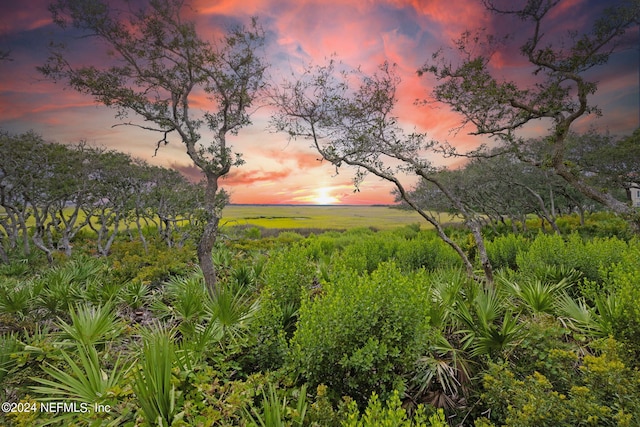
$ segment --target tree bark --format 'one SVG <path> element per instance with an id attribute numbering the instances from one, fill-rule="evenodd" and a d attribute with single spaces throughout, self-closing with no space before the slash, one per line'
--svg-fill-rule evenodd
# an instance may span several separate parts
<path id="1" fill-rule="evenodd" d="M 207 216 L 207 221 L 197 247 L 197 255 L 207 289 L 209 293 L 212 297 L 218 295 L 217 278 L 216 269 L 212 257 L 212 251 L 217 239 L 218 227 L 220 218 L 217 211 L 216 202 L 216 198 L 218 190 L 218 175 L 209 173 L 207 176 L 207 182 L 205 192 L 205 208 Z"/>
<path id="2" fill-rule="evenodd" d="M 7 254 L 4 248 L 4 246 L 2 241 L 0 241 L 0 261 L 3 263 L 7 264 L 9 263 L 9 259 Z"/>

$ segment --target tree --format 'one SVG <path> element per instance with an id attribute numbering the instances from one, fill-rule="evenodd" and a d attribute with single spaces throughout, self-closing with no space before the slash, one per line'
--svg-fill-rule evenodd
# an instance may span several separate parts
<path id="1" fill-rule="evenodd" d="M 509 2 L 502 8 L 497 0 L 483 0 L 486 8 L 501 19 L 516 18 L 523 22 L 518 27 L 518 34 L 529 34 L 519 48 L 521 54 L 531 67 L 531 83 L 524 83 L 499 77 L 493 65 L 497 37 L 467 32 L 456 42 L 456 50 L 461 55 L 458 62 L 452 61 L 441 49 L 419 70 L 419 74 L 432 74 L 438 82 L 433 91 L 433 97 L 462 115 L 462 127 L 468 124 L 474 128 L 473 134 L 494 137 L 519 154 L 522 159 L 540 167 L 548 167 L 587 197 L 604 205 L 617 213 L 637 220 L 635 211 L 625 203 L 618 200 L 609 193 L 589 184 L 585 178 L 566 162 L 571 126 L 580 118 L 589 114 L 601 114 L 590 99 L 597 89 L 597 85 L 589 71 L 605 64 L 623 41 L 625 32 L 637 23 L 640 15 L 640 1 L 630 0 L 603 10 L 589 32 L 571 32 L 562 40 L 548 40 L 545 36 L 552 13 L 561 0 L 529 0 L 520 8 Z M 528 157 L 521 150 L 525 138 L 518 133 L 524 125 L 539 119 L 550 125 L 549 134 L 543 139 L 549 155 L 541 159 Z"/>
<path id="2" fill-rule="evenodd" d="M 194 224 L 202 210 L 203 186 L 189 182 L 185 177 L 176 170 L 153 167 L 150 174 L 150 186 L 146 202 L 152 210 L 154 216 L 160 220 L 157 224 L 160 236 L 170 248 L 175 244 L 175 238 L 179 231 L 183 231 L 177 246 L 182 245 L 194 229 L 199 228 Z M 186 227 L 180 225 L 187 223 Z"/>
<path id="3" fill-rule="evenodd" d="M 94 183 L 91 202 L 84 207 L 85 216 L 91 219 L 88 223 L 89 228 L 97 234 L 97 248 L 100 255 L 107 256 L 116 237 L 120 231 L 120 227 L 126 219 L 128 214 L 133 208 L 132 204 L 135 200 L 136 195 L 141 192 L 141 187 L 137 181 L 137 169 L 129 155 L 115 151 L 95 150 L 91 163 L 91 169 L 90 180 Z"/>
<path id="4" fill-rule="evenodd" d="M 272 91 L 271 101 L 278 108 L 272 119 L 272 128 L 286 133 L 292 138 L 308 139 L 320 155 L 338 169 L 343 163 L 357 168 L 354 180 L 356 187 L 369 173 L 394 184 L 399 195 L 408 205 L 434 226 L 439 236 L 457 252 L 465 265 L 468 274 L 475 277 L 473 265 L 461 247 L 449 237 L 435 215 L 419 206 L 402 183 L 400 178 L 407 173 L 412 174 L 435 185 L 461 214 L 474 237 L 487 282 L 491 283 L 493 279 L 492 269 L 487 256 L 481 232 L 480 218 L 470 210 L 446 187 L 437 178 L 437 168 L 432 165 L 428 157 L 436 143 L 426 139 L 426 135 L 419 133 L 406 134 L 398 124 L 398 119 L 393 113 L 396 102 L 396 89 L 400 81 L 393 66 L 387 63 L 381 65 L 377 73 L 367 76 L 359 70 L 337 70 L 335 61 L 330 61 L 327 66 L 309 67 L 299 79 L 284 84 Z"/>
<path id="5" fill-rule="evenodd" d="M 205 226 L 197 247 L 198 257 L 210 293 L 217 293 L 216 273 L 211 254 L 217 235 L 220 216 L 226 196 L 219 186 L 219 179 L 233 167 L 242 165 L 241 155 L 233 152 L 227 138 L 250 123 L 250 108 L 262 87 L 266 65 L 259 53 L 265 38 L 255 19 L 248 28 L 236 26 L 214 43 L 199 37 L 193 22 L 185 21 L 181 14 L 185 6 L 182 0 L 152 0 L 140 9 L 132 4 L 124 11 L 111 7 L 107 0 L 58 0 L 50 7 L 55 22 L 64 28 L 70 25 L 93 37 L 82 40 L 98 40 L 106 46 L 107 52 L 94 66 L 75 65 L 70 62 L 71 56 L 61 47 L 54 48 L 49 60 L 38 70 L 53 81 L 62 81 L 78 92 L 93 96 L 97 102 L 116 109 L 118 118 L 123 119 L 133 112 L 143 119 L 143 123 L 122 123 L 161 133 L 157 148 L 168 143 L 169 134 L 177 134 L 190 158 L 206 177 Z M 211 103 L 211 110 L 193 109 L 193 96 L 205 94 Z M 212 138 L 207 142 L 200 133 L 208 127 Z"/>
<path id="6" fill-rule="evenodd" d="M 512 155 L 500 153 L 500 155 L 474 158 L 460 169 L 443 171 L 438 174 L 439 181 L 450 189 L 469 211 L 473 211 L 489 225 L 501 222 L 506 223 L 504 219 L 509 218 L 516 232 L 515 223 L 519 220 L 525 223 L 527 214 L 534 213 L 543 221 L 548 222 L 556 233 L 561 233 L 555 222 L 556 214 L 563 209 L 570 211 L 569 207 L 583 210 L 582 201 L 567 183 L 556 175 L 522 162 Z M 435 186 L 422 180 L 412 192 L 412 197 L 423 207 L 460 214 Z"/>
<path id="7" fill-rule="evenodd" d="M 31 214 L 23 194 L 24 187 L 30 178 L 32 162 L 28 159 L 35 153 L 39 152 L 38 148 L 42 143 L 41 137 L 31 132 L 20 135 L 12 135 L 3 131 L 0 135 L 0 151 L 4 154 L 0 158 L 0 205 L 4 210 L 3 215 L 0 215 L 0 225 L 3 229 L 3 241 L 5 235 L 10 249 L 16 248 L 21 242 L 22 252 L 25 256 L 30 254 L 30 246 L 27 225 L 27 221 Z"/>
<path id="8" fill-rule="evenodd" d="M 614 195 L 631 202 L 631 189 L 639 184 L 640 178 L 640 129 L 636 129 L 632 134 L 624 137 L 615 137 L 607 134 L 603 135 L 592 131 L 583 135 L 570 135 L 567 157 L 584 177 L 586 175 L 588 182 L 605 189 Z"/>
<path id="9" fill-rule="evenodd" d="M 15 247 L 18 239 L 22 239 L 22 250 L 25 255 L 30 253 L 29 234 L 26 219 L 33 218 L 34 224 L 31 239 L 36 247 L 45 253 L 49 261 L 53 261 L 52 254 L 55 249 L 62 249 L 69 255 L 71 251 L 70 241 L 86 222 L 78 215 L 90 192 L 84 160 L 86 156 L 83 145 L 73 146 L 45 142 L 42 137 L 32 132 L 13 136 L 5 134 L 0 137 L 0 146 L 4 155 L 0 162 L 0 204 L 4 209 L 6 216 L 0 220 L 0 224 L 9 238 L 10 247 Z"/>

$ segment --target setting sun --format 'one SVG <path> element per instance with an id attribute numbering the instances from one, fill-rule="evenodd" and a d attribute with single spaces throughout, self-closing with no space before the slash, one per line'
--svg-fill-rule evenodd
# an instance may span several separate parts
<path id="1" fill-rule="evenodd" d="M 334 204 L 339 203 L 339 199 L 338 199 L 330 194 L 331 189 L 327 188 L 322 188 L 317 191 L 316 195 L 313 199 L 313 204 L 323 205 Z"/>

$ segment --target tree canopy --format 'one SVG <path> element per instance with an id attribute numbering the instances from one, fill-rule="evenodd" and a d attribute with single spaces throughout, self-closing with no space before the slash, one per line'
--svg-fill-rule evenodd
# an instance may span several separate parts
<path id="1" fill-rule="evenodd" d="M 218 40 L 208 41 L 200 36 L 193 22 L 185 19 L 183 13 L 188 6 L 183 0 L 153 0 L 141 7 L 132 5 L 127 9 L 117 9 L 107 1 L 57 0 L 50 8 L 55 22 L 64 28 L 70 26 L 93 38 L 83 40 L 98 40 L 106 50 L 102 58 L 91 65 L 73 64 L 71 53 L 60 46 L 53 49 L 50 58 L 39 70 L 48 78 L 62 82 L 78 92 L 92 96 L 96 102 L 116 109 L 118 118 L 123 120 L 122 124 L 136 126 L 161 134 L 156 149 L 169 142 L 169 135 L 177 134 L 190 158 L 206 177 L 206 195 L 204 204 L 207 217 L 198 248 L 198 256 L 209 290 L 216 293 L 216 274 L 210 254 L 216 239 L 220 211 L 227 198 L 219 188 L 218 179 L 243 162 L 240 152 L 234 152 L 226 137 L 249 125 L 251 108 L 262 87 L 266 64 L 261 51 L 265 36 L 254 18 L 248 27 L 240 26 L 232 28 Z M 196 108 L 194 97 L 204 94 L 208 103 L 202 108 Z M 130 112 L 142 119 L 142 123 L 127 121 Z"/>

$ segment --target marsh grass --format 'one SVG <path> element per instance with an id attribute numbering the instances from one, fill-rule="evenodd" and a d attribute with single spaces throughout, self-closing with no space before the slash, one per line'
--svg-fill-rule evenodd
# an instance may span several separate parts
<path id="1" fill-rule="evenodd" d="M 298 229 L 345 230 L 360 227 L 371 227 L 377 229 L 391 229 L 406 225 L 419 223 L 424 230 L 432 227 L 413 211 L 403 210 L 385 206 L 351 206 L 275 205 L 228 205 L 223 211 L 222 225 L 227 227 L 251 225 L 268 229 Z M 443 223 L 458 222 L 457 219 L 447 214 L 442 214 L 440 219 Z"/>

